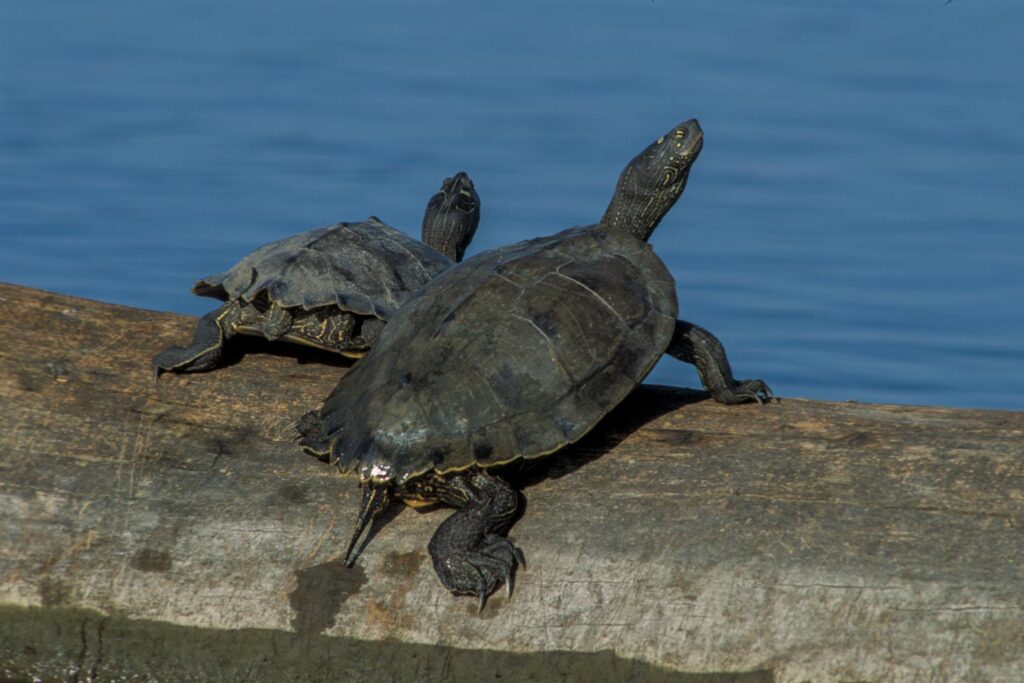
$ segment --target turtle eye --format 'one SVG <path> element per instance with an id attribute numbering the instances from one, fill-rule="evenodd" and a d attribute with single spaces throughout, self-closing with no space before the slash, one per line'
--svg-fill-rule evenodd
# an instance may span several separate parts
<path id="1" fill-rule="evenodd" d="M 676 131 L 675 132 L 674 137 L 678 140 L 680 140 L 685 139 L 686 135 L 686 130 L 684 129 L 680 129 Z"/>
<path id="2" fill-rule="evenodd" d="M 460 195 L 458 198 L 457 207 L 458 209 L 467 213 L 473 211 L 476 207 L 476 201 L 471 197 L 464 195 Z"/>

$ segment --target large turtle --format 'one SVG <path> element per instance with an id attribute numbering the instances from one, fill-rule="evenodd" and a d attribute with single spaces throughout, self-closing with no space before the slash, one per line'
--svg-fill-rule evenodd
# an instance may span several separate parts
<path id="1" fill-rule="evenodd" d="M 319 411 L 305 415 L 299 424 L 305 450 L 336 463 L 341 472 L 357 474 L 363 490 L 360 513 L 345 558 L 349 564 L 364 527 L 395 497 L 416 503 L 437 501 L 458 508 L 439 528 L 427 547 L 442 584 L 454 593 L 477 595 L 482 602 L 503 580 L 511 591 L 511 576 L 522 555 L 504 535 L 519 510 L 519 493 L 488 469 L 514 460 L 546 457 L 582 437 L 639 384 L 664 352 L 696 366 L 702 383 L 715 399 L 724 403 L 770 399 L 771 392 L 762 380 L 735 381 L 721 343 L 708 331 L 678 319 L 674 278 L 645 241 L 683 191 L 690 168 L 702 148 L 702 131 L 695 119 L 675 127 L 634 158 L 620 175 L 615 194 L 600 224 L 577 228 L 486 252 L 451 268 L 418 292 L 388 324 L 374 349 L 344 377 Z"/>
<path id="2" fill-rule="evenodd" d="M 237 333 L 304 344 L 350 357 L 362 357 L 373 344 L 387 320 L 414 291 L 454 263 L 460 261 L 477 228 L 480 214 L 480 200 L 468 175 L 462 172 L 444 180 L 439 191 L 429 199 L 423 221 L 421 242 L 371 216 L 368 220 L 316 229 L 259 247 L 228 271 L 198 280 L 192 289 L 195 294 L 217 298 L 227 303 L 199 319 L 190 347 L 171 346 L 153 358 L 154 371 L 194 372 L 212 369 L 220 362 L 225 342 Z"/>

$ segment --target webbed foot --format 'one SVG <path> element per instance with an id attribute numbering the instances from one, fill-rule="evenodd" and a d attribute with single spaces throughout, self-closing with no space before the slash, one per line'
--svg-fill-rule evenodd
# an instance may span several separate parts
<path id="1" fill-rule="evenodd" d="M 526 565 L 522 552 L 502 534 L 514 518 L 518 508 L 518 493 L 502 480 L 483 473 L 476 473 L 464 478 L 462 488 L 469 496 L 468 502 L 442 523 L 427 546 L 434 568 L 443 585 L 453 593 L 478 596 L 481 610 L 487 598 L 503 581 L 510 598 L 516 567 Z"/>
<path id="2" fill-rule="evenodd" d="M 518 565 L 526 565 L 521 550 L 516 547 L 505 537 L 495 534 L 487 534 L 473 547 L 463 550 L 450 551 L 446 554 L 432 541 L 429 547 L 434 567 L 443 585 L 453 593 L 475 595 L 479 600 L 479 608 L 482 609 L 488 596 L 496 590 L 501 583 L 505 582 L 507 595 L 511 597 L 515 571 Z"/>

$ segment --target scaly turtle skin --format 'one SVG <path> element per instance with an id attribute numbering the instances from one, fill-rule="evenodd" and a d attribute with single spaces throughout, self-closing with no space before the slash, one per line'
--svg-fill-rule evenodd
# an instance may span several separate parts
<path id="1" fill-rule="evenodd" d="M 481 602 L 504 580 L 508 586 L 521 553 L 504 537 L 519 508 L 519 493 L 487 469 L 516 460 L 544 457 L 581 438 L 641 382 L 664 352 L 696 365 L 703 384 L 721 402 L 763 401 L 772 395 L 762 380 L 734 381 L 722 344 L 708 331 L 678 319 L 674 279 L 645 240 L 683 191 L 690 168 L 702 148 L 702 133 L 695 119 L 676 126 L 634 158 L 620 176 L 615 195 L 600 224 L 576 228 L 483 253 L 446 271 L 417 293 L 388 324 L 374 350 L 343 378 L 320 411 L 302 418 L 303 447 L 358 476 L 363 490 L 362 508 L 345 558 L 349 561 L 364 527 L 394 497 L 416 502 L 437 501 L 459 508 L 433 536 L 428 549 L 441 582 L 452 592 L 477 595 Z"/>
<path id="2" fill-rule="evenodd" d="M 225 342 L 236 334 L 257 336 L 307 345 L 351 357 L 361 357 L 370 349 L 387 319 L 403 304 L 410 294 L 460 259 L 479 225 L 480 200 L 468 175 L 461 172 L 443 182 L 441 189 L 429 200 L 423 220 L 423 242 L 418 241 L 372 217 L 359 223 L 343 223 L 306 232 L 258 248 L 227 272 L 203 278 L 192 287 L 195 294 L 217 298 L 227 303 L 200 319 L 189 348 L 173 346 L 154 356 L 154 371 L 194 372 L 212 369 L 219 363 Z"/>

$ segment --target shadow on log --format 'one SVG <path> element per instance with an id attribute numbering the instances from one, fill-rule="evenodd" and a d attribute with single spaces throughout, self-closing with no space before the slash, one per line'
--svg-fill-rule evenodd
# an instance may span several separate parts
<path id="1" fill-rule="evenodd" d="M 351 570 L 339 561 L 358 502 L 357 486 L 293 445 L 293 420 L 327 396 L 346 365 L 309 363 L 305 354 L 251 353 L 217 372 L 153 380 L 148 361 L 157 350 L 189 337 L 194 319 L 87 301 L 13 286 L 0 286 L 0 658 L 0 679 L 101 680 L 135 672 L 163 680 L 478 680 L 502 675 L 512 679 L 734 681 L 1023 680 L 1024 606 L 1024 413 L 787 400 L 770 406 L 721 406 L 694 392 L 644 386 L 585 439 L 538 470 L 515 474 L 526 489 L 530 509 L 511 532 L 529 559 L 510 602 L 497 593 L 478 617 L 474 600 L 454 598 L 437 582 L 424 547 L 445 512 L 402 512 L 382 528 Z"/>

